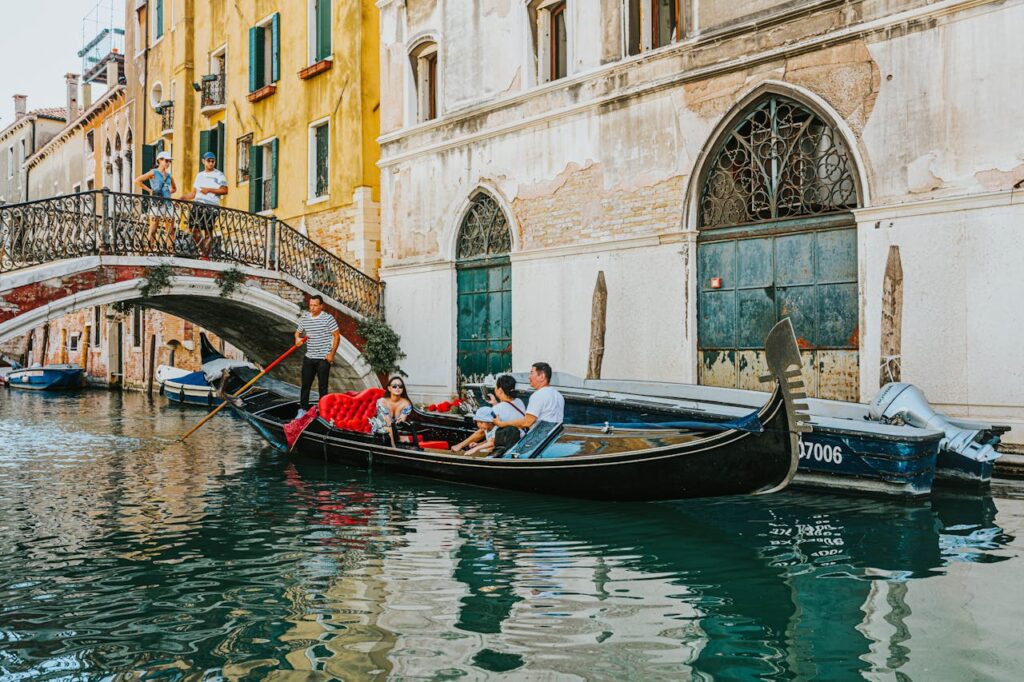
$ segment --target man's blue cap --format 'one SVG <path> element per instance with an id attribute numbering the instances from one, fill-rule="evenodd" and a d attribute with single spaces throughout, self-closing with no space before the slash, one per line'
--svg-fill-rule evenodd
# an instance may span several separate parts
<path id="1" fill-rule="evenodd" d="M 203 154 L 201 158 L 204 160 L 209 159 L 216 159 L 216 155 L 212 152 L 207 151 Z"/>

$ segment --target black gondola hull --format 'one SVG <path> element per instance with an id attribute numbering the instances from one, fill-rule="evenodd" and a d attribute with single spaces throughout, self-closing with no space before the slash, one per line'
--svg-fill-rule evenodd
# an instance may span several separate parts
<path id="1" fill-rule="evenodd" d="M 762 493 L 786 486 L 794 464 L 789 427 L 781 393 L 777 390 L 761 412 L 764 433 L 728 431 L 708 435 L 682 445 L 614 455 L 544 459 L 491 459 L 384 445 L 371 436 L 339 431 L 320 418 L 307 428 L 293 449 L 296 453 L 369 469 L 378 469 L 471 485 L 599 500 L 645 501 Z M 261 391 L 257 400 L 250 399 L 236 409 L 273 444 L 284 450 L 284 421 L 275 415 L 295 412 L 295 402 Z M 259 403 L 273 402 L 272 409 L 259 410 Z"/>

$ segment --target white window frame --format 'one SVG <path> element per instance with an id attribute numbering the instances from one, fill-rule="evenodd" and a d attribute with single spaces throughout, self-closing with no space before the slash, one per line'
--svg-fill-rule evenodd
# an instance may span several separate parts
<path id="1" fill-rule="evenodd" d="M 149 102 L 151 107 L 155 111 L 161 102 L 165 99 L 163 95 L 163 86 L 161 81 L 156 81 L 150 86 L 149 93 Z M 159 89 L 159 96 L 157 96 L 157 92 Z"/>
<path id="2" fill-rule="evenodd" d="M 634 1 L 639 2 L 640 25 L 640 49 L 639 54 L 655 49 L 662 49 L 676 44 L 681 40 L 682 26 L 682 14 L 684 8 L 681 2 L 676 5 L 677 11 L 676 21 L 677 23 L 675 35 L 669 43 L 653 47 L 654 33 L 653 19 L 651 5 L 653 0 L 623 0 L 623 33 L 622 44 L 624 57 L 638 56 L 629 54 L 629 5 Z"/>
<path id="3" fill-rule="evenodd" d="M 209 73 L 213 74 L 217 73 L 222 74 L 226 77 L 226 64 L 227 42 L 210 52 L 209 61 Z M 215 68 L 222 63 L 218 58 L 223 56 L 223 68 Z"/>
<path id="4" fill-rule="evenodd" d="M 316 6 L 317 0 L 308 0 L 307 5 L 307 66 L 311 66 L 321 61 L 316 58 L 316 33 L 317 29 L 316 14 Z M 333 61 L 333 57 L 334 43 L 332 34 L 332 52 L 324 58 L 324 61 Z M 334 11 L 332 8 L 332 24 L 334 19 Z"/>
<path id="5" fill-rule="evenodd" d="M 264 80 L 263 87 L 277 83 L 273 78 L 273 18 L 275 13 L 272 13 L 253 25 L 263 29 L 264 51 Z"/>
<path id="6" fill-rule="evenodd" d="M 275 139 L 279 140 L 278 136 L 274 135 L 253 144 L 253 148 L 259 148 L 260 152 L 263 156 L 263 168 L 265 169 L 272 166 L 272 151 L 271 144 Z M 276 208 L 264 208 L 256 214 L 258 215 L 265 216 L 271 216 Z M 252 178 L 251 174 L 252 162 L 251 156 L 252 150 L 250 152 L 250 182 Z M 265 182 L 266 175 L 261 182 Z M 259 191 L 263 191 L 262 185 Z M 279 155 L 280 153 L 280 141 L 279 144 Z M 280 191 L 280 184 L 278 190 Z"/>
<path id="7" fill-rule="evenodd" d="M 409 52 L 410 81 L 413 85 L 411 93 L 413 101 L 413 113 L 412 120 L 416 123 L 422 123 L 440 118 L 441 114 L 441 75 L 442 67 L 440 57 L 439 41 L 433 36 L 427 36 L 414 42 Z M 429 118 L 430 93 L 429 70 L 428 66 L 431 55 L 436 59 L 434 90 L 434 116 Z"/>
<path id="8" fill-rule="evenodd" d="M 327 193 L 323 195 L 316 195 L 316 130 L 323 126 L 327 126 L 328 144 L 327 170 L 329 179 L 331 169 L 330 158 L 331 138 L 330 117 L 328 116 L 309 123 L 308 129 L 307 206 L 329 200 L 330 196 L 330 183 L 328 179 Z"/>
<path id="9" fill-rule="evenodd" d="M 134 34 L 135 41 L 134 48 L 136 57 L 141 56 L 143 52 L 145 41 L 144 39 L 145 35 L 142 18 L 146 17 L 148 22 L 148 8 L 142 7 L 134 12 L 135 29 Z M 149 30 L 147 25 L 145 31 Z"/>
<path id="10" fill-rule="evenodd" d="M 526 4 L 528 25 L 527 37 L 534 42 L 530 51 L 533 61 L 533 67 L 526 70 L 534 78 L 534 84 L 538 85 L 551 82 L 551 63 L 553 55 L 551 53 L 551 8 L 563 2 L 565 6 L 564 14 L 566 23 L 566 74 L 564 79 L 572 76 L 574 58 L 572 21 L 574 6 L 573 0 L 535 0 Z"/>
<path id="11" fill-rule="evenodd" d="M 155 33 L 158 23 L 155 14 L 156 4 L 154 0 L 149 0 L 147 7 L 152 6 L 155 12 L 148 13 L 147 20 L 149 24 L 147 28 L 152 37 L 150 48 L 154 47 L 159 44 L 168 33 L 168 26 L 166 21 L 162 21 L 163 27 L 163 31 L 160 36 L 156 36 Z M 164 18 L 166 18 L 166 5 L 163 9 L 164 13 Z"/>

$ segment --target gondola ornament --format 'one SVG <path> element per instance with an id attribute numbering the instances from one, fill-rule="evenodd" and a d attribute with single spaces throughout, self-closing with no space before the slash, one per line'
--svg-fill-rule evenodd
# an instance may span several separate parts
<path id="1" fill-rule="evenodd" d="M 777 382 L 783 397 L 788 419 L 790 442 L 794 452 L 800 451 L 800 434 L 811 432 L 810 414 L 802 371 L 802 361 L 790 318 L 786 317 L 776 324 L 769 333 L 765 342 L 765 354 L 770 374 L 760 377 L 761 382 Z M 796 473 L 799 458 L 793 458 L 788 476 L 776 486 L 758 493 L 765 494 L 778 491 L 789 485 Z"/>

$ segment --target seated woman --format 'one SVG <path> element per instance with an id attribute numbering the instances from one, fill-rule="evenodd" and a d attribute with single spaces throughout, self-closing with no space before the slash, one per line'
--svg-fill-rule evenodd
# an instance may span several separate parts
<path id="1" fill-rule="evenodd" d="M 516 397 L 516 382 L 514 376 L 506 374 L 497 378 L 494 394 L 488 396 L 488 402 L 492 404 L 496 419 L 502 422 L 509 422 L 518 420 L 524 417 L 526 408 L 522 400 Z M 520 440 L 525 433 L 522 429 L 512 426 L 497 428 L 494 437 L 496 446 L 493 450 L 493 455 L 498 457 Z"/>
<path id="2" fill-rule="evenodd" d="M 496 430 L 493 425 L 494 413 L 490 407 L 481 407 L 476 412 L 473 418 L 478 429 L 466 439 L 452 447 L 453 452 L 459 452 L 472 445 L 465 453 L 471 455 L 490 452 L 494 446 L 494 437 Z"/>
<path id="3" fill-rule="evenodd" d="M 392 430 L 392 425 L 404 422 L 412 412 L 413 408 L 411 400 L 408 395 L 406 387 L 402 378 L 396 375 L 390 378 L 388 385 L 388 393 L 376 401 L 376 415 L 370 419 L 373 433 L 378 434 L 390 434 Z"/>

